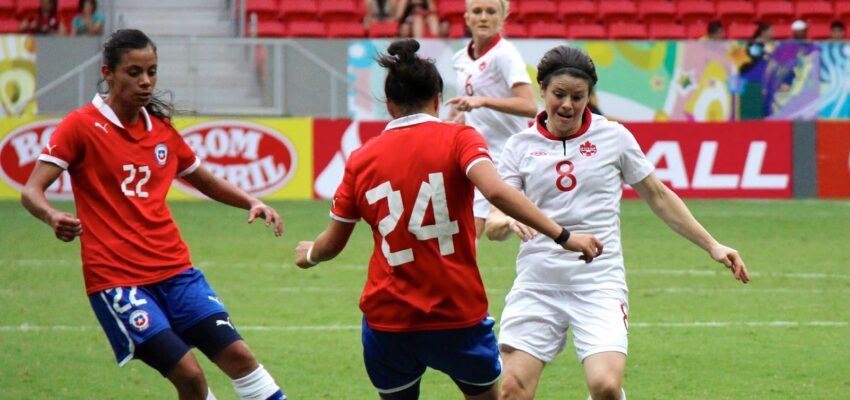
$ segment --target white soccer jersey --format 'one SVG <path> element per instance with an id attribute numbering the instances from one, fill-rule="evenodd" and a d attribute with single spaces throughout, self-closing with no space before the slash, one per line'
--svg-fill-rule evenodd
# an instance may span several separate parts
<path id="1" fill-rule="evenodd" d="M 627 290 L 620 237 L 619 211 L 623 183 L 633 184 L 645 179 L 655 168 L 646 158 L 632 134 L 622 125 L 586 110 L 582 127 L 576 134 L 564 139 L 552 135 L 545 128 L 545 111 L 538 116 L 534 126 L 508 138 L 499 167 L 500 174 L 507 183 L 523 192 L 549 217 L 572 232 L 589 233 L 595 235 L 604 245 L 603 254 L 588 264 L 578 258 L 579 254 L 565 251 L 546 236 L 539 235 L 527 242 L 522 243 L 517 258 L 517 276 L 513 289 L 528 288 L 560 290 L 619 289 Z"/>
<path id="2" fill-rule="evenodd" d="M 505 98 L 514 96 L 512 88 L 515 84 L 524 83 L 531 84 L 525 63 L 514 45 L 498 35 L 478 59 L 473 59 L 472 41 L 453 56 L 453 67 L 456 72 L 458 92 L 466 95 L 499 98 Z M 498 165 L 498 159 L 508 138 L 513 134 L 527 128 L 530 121 L 528 118 L 500 112 L 486 107 L 482 107 L 466 112 L 465 123 L 473 127 L 483 135 L 489 146 L 494 160 Z"/>

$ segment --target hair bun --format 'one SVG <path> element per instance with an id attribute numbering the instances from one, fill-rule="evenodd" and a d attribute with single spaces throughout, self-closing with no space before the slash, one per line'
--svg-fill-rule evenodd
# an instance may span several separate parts
<path id="1" fill-rule="evenodd" d="M 393 42 L 388 48 L 388 52 L 389 54 L 397 57 L 400 62 L 406 62 L 415 58 L 415 53 L 419 50 L 420 46 L 419 42 L 413 39 L 405 39 Z"/>

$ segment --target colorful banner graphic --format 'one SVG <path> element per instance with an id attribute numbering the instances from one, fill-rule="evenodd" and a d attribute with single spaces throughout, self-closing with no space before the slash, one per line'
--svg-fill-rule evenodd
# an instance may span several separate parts
<path id="1" fill-rule="evenodd" d="M 819 103 L 820 107 L 819 117 L 829 119 L 850 118 L 850 43 L 844 42 L 821 42 L 820 71 L 821 82 Z"/>
<path id="2" fill-rule="evenodd" d="M 790 198 L 792 194 L 791 180 L 793 159 L 792 150 L 792 122 L 761 122 L 753 121 L 732 123 L 670 123 L 666 124 L 634 123 L 625 124 L 634 135 L 647 157 L 656 167 L 656 175 L 680 196 L 688 198 Z M 624 191 L 624 197 L 637 197 L 632 189 Z"/>
<path id="3" fill-rule="evenodd" d="M 822 121 L 817 124 L 817 152 L 818 196 L 822 198 L 850 198 L 850 122 L 844 122 Z"/>
<path id="4" fill-rule="evenodd" d="M 31 35 L 12 35 L 0 35 L 0 117 L 14 116 L 16 111 L 21 105 L 22 101 L 29 99 L 34 93 L 36 89 L 36 46 L 35 37 Z M 21 115 L 34 115 L 36 111 L 36 102 L 32 101 L 24 108 Z"/>
<path id="5" fill-rule="evenodd" d="M 50 138 L 57 125 L 62 120 L 57 118 L 44 118 L 23 117 L 19 118 L 0 118 L 0 199 L 20 199 L 20 193 L 35 166 L 38 157 L 45 145 L 49 143 Z M 69 173 L 65 172 L 47 189 L 46 194 L 49 199 L 66 200 L 73 198 Z"/>

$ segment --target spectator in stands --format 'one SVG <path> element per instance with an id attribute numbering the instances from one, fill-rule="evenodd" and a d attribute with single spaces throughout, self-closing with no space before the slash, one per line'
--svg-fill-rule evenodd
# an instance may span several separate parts
<path id="1" fill-rule="evenodd" d="M 54 34 L 63 31 L 62 27 L 57 14 L 56 0 L 41 0 L 39 12 L 36 16 L 23 20 L 20 29 L 21 33 L 40 34 Z"/>
<path id="2" fill-rule="evenodd" d="M 436 10 L 436 5 L 434 0 L 398 0 L 396 7 L 396 13 L 400 26 L 399 36 L 419 38 L 426 37 L 425 27 L 427 26 L 428 30 L 427 34 L 429 37 L 444 36 L 440 31 Z"/>
<path id="3" fill-rule="evenodd" d="M 706 35 L 701 38 L 701 40 L 725 40 L 725 32 L 723 26 L 721 22 L 716 20 L 711 22 L 707 26 L 707 31 Z"/>
<path id="4" fill-rule="evenodd" d="M 397 4 L 397 0 L 364 0 L 364 7 L 365 11 L 364 24 L 367 28 L 373 22 L 389 21 L 393 20 L 397 14 L 396 10 Z"/>
<path id="5" fill-rule="evenodd" d="M 103 31 L 105 18 L 102 13 L 97 12 L 97 0 L 80 0 L 79 5 L 79 12 L 72 20 L 70 33 L 72 36 L 81 35 L 100 35 Z"/>
<path id="6" fill-rule="evenodd" d="M 791 24 L 792 36 L 792 40 L 798 40 L 802 41 L 807 40 L 808 30 L 808 26 L 806 22 L 802 20 L 796 20 Z"/>
<path id="7" fill-rule="evenodd" d="M 844 23 L 840 21 L 836 20 L 831 23 L 830 28 L 831 33 L 830 38 L 832 40 L 845 40 L 846 36 L 846 31 Z"/>
<path id="8" fill-rule="evenodd" d="M 760 23 L 751 38 L 747 44 L 747 54 L 750 58 L 750 62 L 746 63 L 741 66 L 741 72 L 744 73 L 761 63 L 768 55 L 772 53 L 775 48 L 774 30 L 772 25 L 768 23 Z"/>

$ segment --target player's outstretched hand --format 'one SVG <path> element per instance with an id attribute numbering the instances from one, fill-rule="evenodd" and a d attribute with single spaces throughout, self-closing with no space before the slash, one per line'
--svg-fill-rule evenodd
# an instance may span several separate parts
<path id="1" fill-rule="evenodd" d="M 476 108 L 480 108 L 484 105 L 484 101 L 482 97 L 478 96 L 463 96 L 457 97 L 451 99 L 446 102 L 447 105 L 453 105 L 456 109 L 456 110 L 461 112 L 470 111 Z"/>
<path id="2" fill-rule="evenodd" d="M 57 211 L 49 214 L 49 223 L 53 230 L 56 237 L 65 242 L 72 242 L 76 236 L 80 236 L 82 232 L 82 226 L 80 220 L 70 213 L 59 211 Z"/>
<path id="3" fill-rule="evenodd" d="M 283 221 L 275 209 L 267 205 L 261 203 L 255 205 L 250 208 L 249 213 L 248 224 L 252 223 L 257 218 L 264 218 L 266 226 L 274 225 L 274 235 L 280 237 L 283 233 Z"/>
<path id="4" fill-rule="evenodd" d="M 573 233 L 566 242 L 563 243 L 563 248 L 571 251 L 580 252 L 583 254 L 579 258 L 583 260 L 587 263 L 589 263 L 596 257 L 603 253 L 603 245 L 595 236 L 588 234 Z"/>
<path id="5" fill-rule="evenodd" d="M 514 219 L 509 217 L 508 226 L 522 241 L 527 241 L 538 235 L 538 232 L 534 229 Z"/>
<path id="6" fill-rule="evenodd" d="M 750 280 L 747 268 L 744 263 L 737 250 L 728 247 L 721 244 L 718 244 L 711 248 L 710 253 L 711 257 L 716 261 L 721 263 L 731 270 L 736 280 L 738 280 L 745 284 Z"/>
<path id="7" fill-rule="evenodd" d="M 295 249 L 295 262 L 297 266 L 303 269 L 310 268 L 316 264 L 308 261 L 307 257 L 307 253 L 309 249 L 313 246 L 314 242 L 312 241 L 302 241 L 298 243 Z"/>

